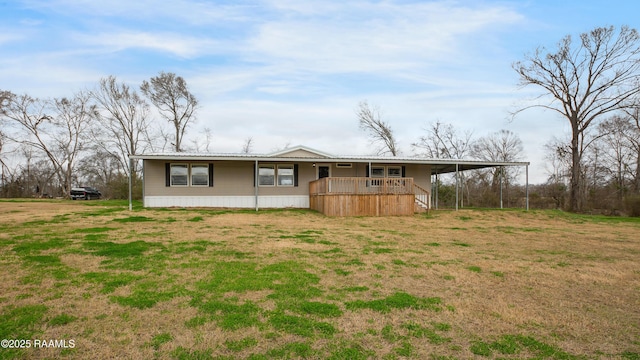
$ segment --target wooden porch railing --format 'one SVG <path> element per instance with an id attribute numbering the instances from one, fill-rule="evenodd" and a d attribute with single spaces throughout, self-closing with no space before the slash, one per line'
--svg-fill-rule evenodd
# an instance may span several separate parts
<path id="1" fill-rule="evenodd" d="M 415 201 L 421 206 L 428 211 L 430 210 L 430 192 L 427 190 L 415 184 L 413 185 L 415 192 Z"/>
<path id="2" fill-rule="evenodd" d="M 326 177 L 309 183 L 309 191 L 310 195 L 336 194 L 414 194 L 414 183 L 413 178 L 379 178 L 357 177 Z"/>

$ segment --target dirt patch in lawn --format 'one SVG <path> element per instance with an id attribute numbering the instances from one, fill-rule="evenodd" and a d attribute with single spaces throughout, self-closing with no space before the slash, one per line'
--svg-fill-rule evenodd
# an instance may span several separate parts
<path id="1" fill-rule="evenodd" d="M 57 216 L 62 216 L 73 212 L 86 210 L 87 208 L 74 202 L 66 201 L 40 200 L 34 200 L 26 202 L 4 201 L 0 202 L 0 218 L 3 218 L 2 224 L 20 224 L 26 222 L 41 221 L 51 219 Z"/>

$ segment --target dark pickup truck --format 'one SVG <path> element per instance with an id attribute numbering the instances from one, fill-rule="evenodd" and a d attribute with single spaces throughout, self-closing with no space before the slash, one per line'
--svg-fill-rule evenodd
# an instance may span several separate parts
<path id="1" fill-rule="evenodd" d="M 81 199 L 87 200 L 96 199 L 100 199 L 102 195 L 100 191 L 94 188 L 90 187 L 77 187 L 71 189 L 70 196 L 72 200 Z"/>

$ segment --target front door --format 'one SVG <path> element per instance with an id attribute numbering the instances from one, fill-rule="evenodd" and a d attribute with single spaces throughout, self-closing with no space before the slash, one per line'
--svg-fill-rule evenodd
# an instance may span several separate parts
<path id="1" fill-rule="evenodd" d="M 319 165 L 318 168 L 318 179 L 325 178 L 330 176 L 330 166 L 324 165 Z"/>

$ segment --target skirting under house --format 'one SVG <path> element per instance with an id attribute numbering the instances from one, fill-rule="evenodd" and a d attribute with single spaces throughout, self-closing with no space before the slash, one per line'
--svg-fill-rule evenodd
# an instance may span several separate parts
<path id="1" fill-rule="evenodd" d="M 144 199 L 144 207 L 185 207 L 228 208 L 256 208 L 256 196 L 181 196 L 177 197 L 171 196 L 147 196 Z M 293 195 L 291 196 L 262 196 L 258 197 L 257 208 L 309 208 L 309 196 L 301 195 Z"/>

